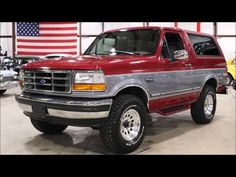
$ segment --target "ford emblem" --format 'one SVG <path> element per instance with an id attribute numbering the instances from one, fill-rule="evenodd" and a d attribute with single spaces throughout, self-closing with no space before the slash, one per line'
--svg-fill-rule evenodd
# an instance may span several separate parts
<path id="1" fill-rule="evenodd" d="M 45 79 L 41 79 L 40 82 L 40 84 L 45 84 L 46 82 L 46 80 Z"/>

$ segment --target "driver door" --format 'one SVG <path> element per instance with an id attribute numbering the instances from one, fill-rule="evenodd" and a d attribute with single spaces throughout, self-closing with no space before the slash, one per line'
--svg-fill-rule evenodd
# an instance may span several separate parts
<path id="1" fill-rule="evenodd" d="M 181 32 L 171 31 L 164 31 L 162 44 L 161 55 L 160 55 L 158 68 L 159 72 L 156 79 L 156 84 L 155 82 L 156 87 L 160 90 L 160 98 L 172 97 L 179 96 L 184 97 L 178 100 L 179 101 L 184 100 L 186 101 L 185 95 L 187 98 L 187 93 L 191 92 L 192 88 L 192 82 L 191 65 L 189 62 L 189 58 L 183 59 L 174 59 L 174 52 L 178 50 L 182 50 L 186 49 L 186 46 L 182 39 L 182 35 L 183 36 Z M 168 102 L 169 106 L 173 102 Z"/>

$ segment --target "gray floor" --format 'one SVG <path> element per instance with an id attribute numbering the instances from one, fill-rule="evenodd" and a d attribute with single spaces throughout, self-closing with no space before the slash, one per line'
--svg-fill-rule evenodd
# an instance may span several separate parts
<path id="1" fill-rule="evenodd" d="M 217 111 L 214 119 L 209 125 L 197 125 L 191 120 L 190 111 L 187 111 L 165 117 L 156 114 L 152 114 L 152 123 L 148 127 L 147 135 L 139 149 L 131 154 L 236 154 L 236 146 L 235 142 L 236 137 L 235 126 L 236 122 L 235 117 L 235 90 L 230 88 L 228 95 L 217 95 Z M 22 112 L 18 106 L 14 98 L 14 94 L 19 93 L 21 89 L 15 88 L 7 91 L 1 98 L 1 146 L 0 153 L 3 154 L 111 154 L 100 141 L 99 132 L 91 129 L 92 128 L 68 127 L 62 135 L 50 136 L 43 135 L 33 128 L 29 120 Z"/>

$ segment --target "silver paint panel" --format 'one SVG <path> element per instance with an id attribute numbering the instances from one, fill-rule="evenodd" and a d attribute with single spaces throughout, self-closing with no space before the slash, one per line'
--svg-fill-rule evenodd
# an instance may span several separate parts
<path id="1" fill-rule="evenodd" d="M 144 90 L 149 100 L 157 97 L 164 94 L 168 95 L 177 94 L 174 92 L 180 92 L 181 90 L 197 88 L 202 88 L 207 80 L 213 78 L 217 81 L 217 84 L 225 84 L 225 72 L 226 72 L 224 68 L 215 68 L 213 69 L 200 69 L 173 71 L 152 72 L 148 73 L 131 73 L 127 74 L 107 75 L 106 74 L 105 79 L 107 86 L 106 91 L 102 92 L 86 92 L 88 91 L 81 92 L 73 91 L 70 95 L 70 97 L 91 98 L 103 98 L 112 97 L 116 95 L 120 91 L 125 88 L 130 87 L 138 87 Z M 151 77 L 153 78 L 153 82 L 147 82 L 146 79 Z M 52 95 L 64 96 L 64 94 L 54 94 Z"/>

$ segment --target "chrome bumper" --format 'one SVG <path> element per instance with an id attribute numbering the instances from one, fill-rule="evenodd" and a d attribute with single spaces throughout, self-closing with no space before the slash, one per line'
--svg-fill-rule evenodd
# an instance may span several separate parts
<path id="1" fill-rule="evenodd" d="M 0 90 L 5 90 L 19 86 L 18 85 L 18 81 L 8 81 L 4 82 L 1 82 L 0 85 Z"/>
<path id="2" fill-rule="evenodd" d="M 20 95 L 16 95 L 16 99 L 20 108 L 25 112 L 27 112 L 46 117 L 55 117 L 69 119 L 93 119 L 104 118 L 108 117 L 111 105 L 112 105 L 112 99 L 91 100 L 87 101 L 83 100 L 74 100 L 73 97 L 70 101 L 67 97 L 66 99 L 60 98 L 49 98 L 36 96 L 27 96 L 22 94 Z M 45 114 L 41 112 L 38 112 L 38 108 L 43 109 L 41 108 L 45 109 Z"/>

